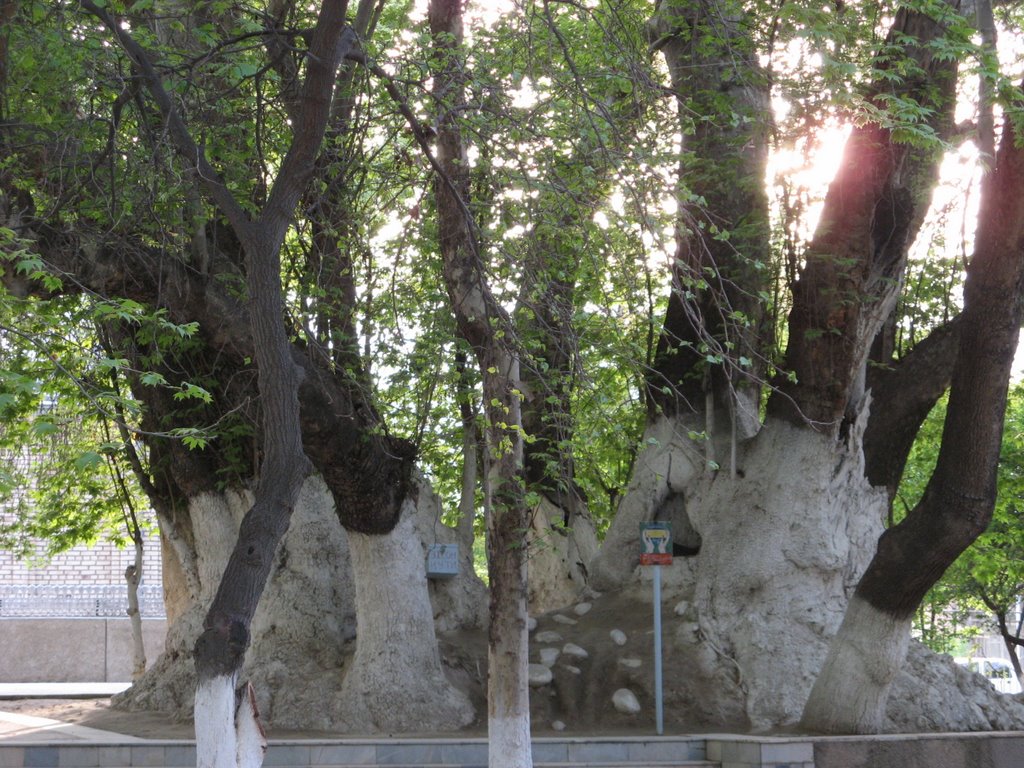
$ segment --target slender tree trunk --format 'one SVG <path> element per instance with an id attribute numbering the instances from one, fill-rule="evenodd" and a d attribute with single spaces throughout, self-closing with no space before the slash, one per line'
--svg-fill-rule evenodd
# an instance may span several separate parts
<path id="1" fill-rule="evenodd" d="M 1018 648 L 1022 643 L 1021 638 L 1012 634 L 1008 626 L 1007 617 L 1005 610 L 995 612 L 998 627 L 1006 649 L 1010 658 L 1017 682 L 1024 684 L 1024 673 L 1018 653 Z"/>
<path id="2" fill-rule="evenodd" d="M 132 681 L 136 680 L 146 671 L 146 658 L 138 593 L 139 586 L 143 575 L 143 544 L 141 536 L 133 537 L 134 553 L 134 563 L 127 567 L 124 574 L 127 587 L 127 612 L 131 625 L 132 651 Z"/>
<path id="3" fill-rule="evenodd" d="M 458 373 L 458 399 L 463 432 L 462 443 L 462 451 L 463 459 L 459 505 L 459 518 L 457 526 L 459 545 L 467 550 L 462 553 L 462 561 L 471 568 L 473 564 L 472 550 L 475 537 L 475 525 L 479 469 L 480 438 L 477 423 L 477 412 L 472 400 L 473 395 L 468 382 L 467 360 L 464 352 L 458 352 L 456 358 L 456 365 Z"/>
<path id="4" fill-rule="evenodd" d="M 428 15 L 439 67 L 434 74 L 434 92 L 439 110 L 435 183 L 439 236 L 445 282 L 460 334 L 472 347 L 481 372 L 486 425 L 485 504 L 488 526 L 488 564 L 490 583 L 488 701 L 489 765 L 493 768 L 529 768 L 532 764 L 529 699 L 525 540 L 528 518 L 525 495 L 520 360 L 510 319 L 494 299 L 485 276 L 486 272 L 469 207 L 469 163 L 456 117 L 465 100 L 461 56 L 463 33 L 461 0 L 431 0 Z"/>

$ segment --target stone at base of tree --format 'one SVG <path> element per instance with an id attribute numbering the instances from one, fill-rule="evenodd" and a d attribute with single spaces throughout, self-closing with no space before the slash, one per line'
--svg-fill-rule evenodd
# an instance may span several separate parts
<path id="1" fill-rule="evenodd" d="M 566 643 L 562 649 L 562 653 L 568 656 L 579 659 L 584 659 L 589 656 L 588 652 L 583 648 L 573 643 Z"/>
<path id="2" fill-rule="evenodd" d="M 549 666 L 542 664 L 530 664 L 528 670 L 528 678 L 530 687 L 541 687 L 550 684 L 553 678 L 553 674 Z"/>
<path id="3" fill-rule="evenodd" d="M 641 708 L 636 696 L 631 690 L 623 688 L 615 691 L 612 697 L 613 705 L 617 711 L 626 714 L 638 714 Z"/>
<path id="4" fill-rule="evenodd" d="M 541 664 L 547 667 L 552 667 L 562 653 L 559 649 L 552 647 L 546 647 L 540 649 Z"/>

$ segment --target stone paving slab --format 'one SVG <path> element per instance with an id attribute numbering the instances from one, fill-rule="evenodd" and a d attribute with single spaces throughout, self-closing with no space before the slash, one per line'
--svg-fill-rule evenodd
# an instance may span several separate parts
<path id="1" fill-rule="evenodd" d="M 7 741 L 58 742 L 82 740 L 83 741 L 101 741 L 117 743 L 131 743 L 145 741 L 136 737 L 118 734 L 50 719 L 0 711 L 0 743 Z"/>

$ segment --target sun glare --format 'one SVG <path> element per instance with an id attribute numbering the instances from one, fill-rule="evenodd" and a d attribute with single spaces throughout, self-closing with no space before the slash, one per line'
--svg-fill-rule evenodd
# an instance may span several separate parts
<path id="1" fill-rule="evenodd" d="M 794 234 L 804 241 L 809 241 L 816 227 L 821 214 L 827 189 L 839 169 L 845 145 L 851 130 L 850 125 L 831 120 L 815 132 L 813 139 L 803 138 L 777 148 L 769 158 L 767 174 L 769 185 L 781 193 L 807 202 L 799 218 Z"/>

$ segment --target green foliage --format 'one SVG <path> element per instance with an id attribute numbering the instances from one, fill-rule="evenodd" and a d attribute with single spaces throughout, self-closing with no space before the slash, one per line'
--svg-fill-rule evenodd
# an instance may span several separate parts
<path id="1" fill-rule="evenodd" d="M 666 302 L 678 212 L 718 207 L 697 181 L 734 172 L 735 157 L 680 155 L 712 131 L 740 136 L 754 117 L 736 108 L 731 92 L 763 78 L 777 103 L 774 144 L 815 150 L 821 127 L 842 119 L 876 120 L 909 144 L 933 147 L 933 95 L 910 88 L 922 73 L 897 40 L 879 56 L 878 47 L 898 5 L 946 14 L 945 2 L 727 3 L 729 12 L 745 13 L 750 40 L 722 41 L 709 21 L 692 29 L 695 56 L 764 67 L 725 67 L 683 99 L 675 99 L 664 64 L 648 50 L 649 2 L 531 2 L 512 5 L 488 26 L 475 22 L 461 51 L 468 105 L 457 114 L 469 150 L 470 208 L 489 280 L 510 317 L 538 398 L 565 419 L 568 437 L 545 446 L 542 458 L 556 484 L 568 455 L 598 525 L 606 527 L 628 482 L 647 413 L 642 393 Z M 25 448 L 47 460 L 0 472 L 0 494 L 19 510 L 18 532 L 45 535 L 59 547 L 118 523 L 116 491 L 106 478 L 119 456 L 116 422 L 151 446 L 175 439 L 205 458 L 225 485 L 245 481 L 253 465 L 259 408 L 247 395 L 255 373 L 251 361 L 226 362 L 210 338 L 215 332 L 124 295 L 76 295 L 75 275 L 54 273 L 27 232 L 0 229 L 3 277 L 31 283 L 34 299 L 0 293 L 0 416 L 4 451 Z M 354 66 L 341 80 L 346 97 L 281 253 L 288 329 L 297 346 L 328 360 L 337 376 L 365 389 L 392 433 L 412 437 L 451 522 L 461 490 L 461 385 L 480 411 L 479 376 L 459 379 L 457 334 L 441 274 L 430 168 L 382 79 Z M 220 213 L 198 193 L 194 171 L 171 150 L 163 122 L 137 81 L 134 65 L 96 22 L 72 3 L 25 0 L 10 27 L 2 97 L 2 194 L 30 196 L 37 218 L 75 233 L 82 254 L 113 247 L 125 257 L 176 261 L 243 299 L 241 249 L 225 232 Z M 107 0 L 106 4 L 149 51 L 193 136 L 234 195 L 252 210 L 262 204 L 290 143 L 312 5 L 290 5 L 275 55 L 268 52 L 264 7 L 246 3 L 165 4 L 157 0 Z M 429 33 L 411 2 L 384 3 L 365 54 L 386 67 L 405 106 L 426 126 L 451 105 L 429 93 Z M 710 217 L 693 224 L 713 242 L 735 248 L 744 267 L 764 274 L 752 295 L 782 317 L 801 252 L 799 225 L 813 201 L 805 200 L 780 217 L 772 253 L 765 259 L 743 245 L 760 229 L 741 219 L 727 226 Z M 940 253 L 914 267 L 901 311 L 900 346 L 906 348 L 954 310 L 960 262 Z M 963 61 L 994 82 L 1002 100 L 1016 94 L 955 18 L 951 32 L 933 44 L 938 57 Z M 730 340 L 719 347 L 693 345 L 708 366 L 719 366 L 735 351 L 740 368 L 751 369 L 762 362 Z M 679 286 L 692 299 L 728 275 L 710 266 Z M 738 309 L 723 318 L 736 333 L 749 331 L 752 314 Z M 983 558 L 967 570 L 990 583 L 999 569 Z M 1018 29 L 1020 8 L 999 10 Z M 938 435 L 926 424 L 921 440 L 937 445 Z M 992 537 L 991 559 L 1010 546 Z M 912 468 L 902 495 L 912 504 Z M 211 241 L 212 254 L 202 254 L 199 234 Z M 560 360 L 551 350 L 563 341 L 569 349 Z M 765 332 L 766 345 L 784 338 Z"/>
<path id="2" fill-rule="evenodd" d="M 1019 385 L 1011 390 L 1008 402 L 998 478 L 998 494 L 991 525 L 957 560 L 928 595 L 915 617 L 915 629 L 929 646 L 938 651 L 950 652 L 980 632 L 979 626 L 992 626 L 997 612 L 1007 615 L 1024 593 L 1024 386 Z M 937 459 L 946 402 L 944 397 L 936 406 L 923 425 L 909 459 L 897 496 L 898 509 L 905 513 L 915 505 L 922 495 Z"/>

